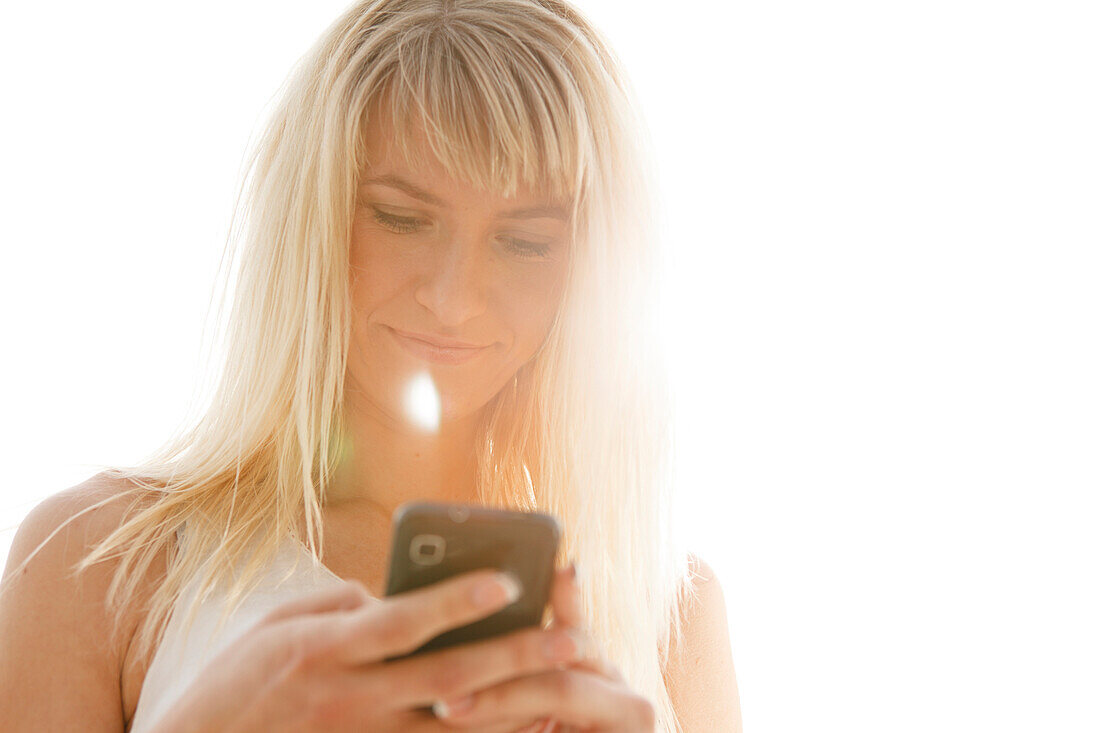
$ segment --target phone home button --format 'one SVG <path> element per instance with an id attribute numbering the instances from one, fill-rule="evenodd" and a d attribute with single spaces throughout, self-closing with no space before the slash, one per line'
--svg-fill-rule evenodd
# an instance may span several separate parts
<path id="1" fill-rule="evenodd" d="M 409 546 L 410 557 L 411 561 L 417 564 L 426 566 L 439 564 L 443 559 L 445 552 L 445 541 L 443 537 L 433 534 L 420 534 L 413 537 Z"/>

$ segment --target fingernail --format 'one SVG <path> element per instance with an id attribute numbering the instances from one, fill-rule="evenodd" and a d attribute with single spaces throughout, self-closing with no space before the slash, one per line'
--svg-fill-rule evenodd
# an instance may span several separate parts
<path id="1" fill-rule="evenodd" d="M 522 586 L 517 576 L 508 571 L 501 571 L 498 576 L 498 580 L 505 589 L 509 604 L 519 599 L 522 592 Z"/>
<path id="2" fill-rule="evenodd" d="M 521 592 L 521 587 L 517 578 L 506 571 L 496 573 L 492 578 L 483 581 L 474 588 L 474 600 L 479 606 L 488 608 L 500 605 L 502 591 L 508 604 L 517 600 Z"/>
<path id="3" fill-rule="evenodd" d="M 432 707 L 433 713 L 438 717 L 445 718 L 460 714 L 469 711 L 473 706 L 473 695 L 469 695 L 451 701 L 437 700 Z"/>

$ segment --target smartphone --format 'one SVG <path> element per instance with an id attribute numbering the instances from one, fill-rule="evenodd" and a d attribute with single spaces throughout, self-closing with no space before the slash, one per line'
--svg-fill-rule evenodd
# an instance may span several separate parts
<path id="1" fill-rule="evenodd" d="M 458 574 L 485 568 L 510 571 L 521 581 L 522 593 L 518 600 L 494 613 L 467 625 L 447 630 L 408 654 L 391 657 L 396 659 L 486 638 L 528 626 L 541 626 L 546 611 L 554 575 L 554 562 L 560 539 L 560 525 L 553 516 L 545 513 L 502 510 L 471 504 L 430 502 L 408 502 L 395 509 L 386 596 L 391 596 L 427 586 Z"/>

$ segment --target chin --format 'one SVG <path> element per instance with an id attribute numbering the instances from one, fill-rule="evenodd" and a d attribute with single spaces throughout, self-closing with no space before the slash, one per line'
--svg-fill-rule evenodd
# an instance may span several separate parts
<path id="1" fill-rule="evenodd" d="M 472 400 L 468 398 L 451 400 L 444 395 L 441 399 L 440 412 L 440 422 L 455 422 L 467 419 L 483 411 L 491 400 Z"/>

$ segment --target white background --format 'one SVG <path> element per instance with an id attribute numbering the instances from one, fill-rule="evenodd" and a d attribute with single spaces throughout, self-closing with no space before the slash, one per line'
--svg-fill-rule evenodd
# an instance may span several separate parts
<path id="1" fill-rule="evenodd" d="M 581 0 L 580 5 L 617 46 L 648 113 L 662 171 L 669 319 L 679 384 L 682 498 L 693 545 L 717 571 L 725 592 L 747 731 L 1098 731 L 1098 511 L 1100 382 L 1100 23 L 1087 2 L 657 2 Z M 0 117 L 0 316 L 3 320 L 0 561 L 20 520 L 40 499 L 92 476 L 98 464 L 135 463 L 177 427 L 192 393 L 204 316 L 248 139 L 289 67 L 345 5 L 341 2 L 192 2 L 183 4 L 105 1 L 33 3 L 4 11 L 0 31 L 3 113 Z"/>

